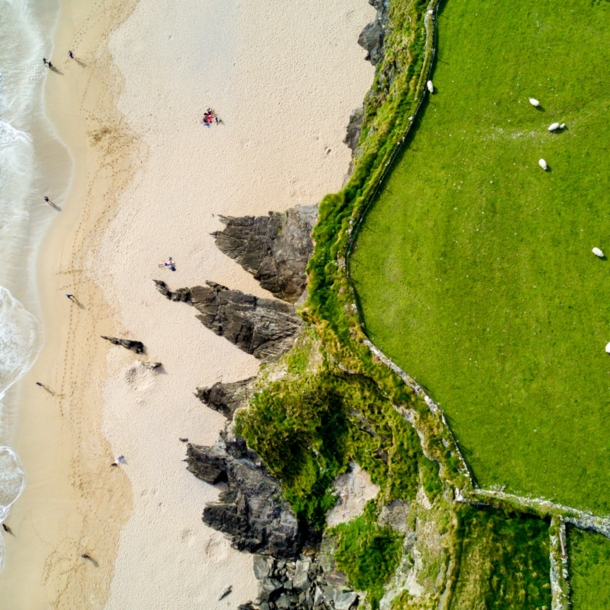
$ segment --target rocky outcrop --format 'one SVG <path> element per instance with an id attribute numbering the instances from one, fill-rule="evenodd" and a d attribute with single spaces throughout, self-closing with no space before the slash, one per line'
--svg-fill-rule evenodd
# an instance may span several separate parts
<path id="1" fill-rule="evenodd" d="M 274 360 L 293 345 L 295 337 L 303 326 L 292 305 L 269 299 L 261 299 L 208 281 L 206 287 L 198 286 L 191 289 L 191 299 L 194 306 L 200 313 L 197 317 L 204 325 L 218 335 L 223 336 L 245 352 L 253 355 L 257 358 L 266 361 Z"/>
<path id="2" fill-rule="evenodd" d="M 245 441 L 225 431 L 213 447 L 207 447 L 189 444 L 187 450 L 188 470 L 207 483 L 226 482 L 227 488 L 221 492 L 218 501 L 206 504 L 203 514 L 203 523 L 228 535 L 234 548 L 243 551 L 285 559 L 296 557 L 300 548 L 301 538 L 295 514 L 284 498 L 278 483 L 270 474 L 255 453 L 247 449 Z"/>
<path id="3" fill-rule="evenodd" d="M 263 217 L 220 217 L 226 228 L 213 234 L 218 248 L 224 253 L 235 260 L 259 282 L 263 288 L 271 292 L 275 297 L 292 303 L 296 302 L 305 290 L 307 279 L 305 271 L 307 263 L 313 251 L 312 230 L 317 218 L 317 206 L 298 206 L 283 213 L 270 213 Z"/>
<path id="4" fill-rule="evenodd" d="M 198 286 L 191 288 L 183 288 L 174 292 L 170 291 L 165 282 L 155 281 L 157 289 L 169 299 L 190 302 L 199 312 L 198 319 L 209 329 L 228 340 L 244 351 L 264 361 L 270 361 L 276 359 L 291 347 L 296 336 L 303 326 L 293 306 L 289 304 L 270 299 L 261 299 L 208 281 L 206 286 Z M 181 298 L 173 298 L 178 294 Z"/>
<path id="5" fill-rule="evenodd" d="M 226 383 L 218 382 L 210 387 L 197 387 L 195 394 L 201 401 L 209 407 L 225 416 L 228 420 L 232 420 L 235 412 L 238 408 L 247 406 L 249 400 L 252 394 L 252 384 L 256 378 L 254 377 L 248 379 L 232 383 Z"/>
<path id="6" fill-rule="evenodd" d="M 357 148 L 361 133 L 364 116 L 364 107 L 360 107 L 351 112 L 351 114 L 346 131 L 346 135 L 344 139 L 344 142 L 352 152 L 352 156 L 354 154 Z"/>
<path id="7" fill-rule="evenodd" d="M 126 339 L 119 339 L 114 337 L 104 336 L 100 337 L 110 342 L 115 345 L 121 346 L 138 354 L 141 354 L 145 352 L 145 347 L 143 343 L 139 341 L 135 341 Z"/>
<path id="8" fill-rule="evenodd" d="M 369 0 L 369 3 L 377 9 L 377 15 L 375 21 L 367 24 L 361 33 L 357 43 L 367 51 L 366 59 L 375 65 L 382 59 L 384 52 L 384 43 L 387 25 L 389 18 L 389 0 Z"/>
<path id="9" fill-rule="evenodd" d="M 172 292 L 164 281 L 160 280 L 152 280 L 155 284 L 158 291 L 164 296 L 168 299 L 173 301 L 180 302 L 190 302 L 190 288 L 181 288 L 176 290 Z"/>
<path id="10" fill-rule="evenodd" d="M 357 593 L 349 590 L 345 591 L 343 586 L 335 587 L 328 580 L 328 576 L 319 564 L 308 558 L 302 558 L 295 562 L 278 560 L 274 558 L 255 556 L 254 561 L 254 572 L 259 584 L 258 598 L 252 602 L 248 602 L 239 606 L 239 610 L 277 610 L 284 609 L 307 610 L 313 609 L 322 610 L 352 610 L 359 606 L 359 598 Z"/>

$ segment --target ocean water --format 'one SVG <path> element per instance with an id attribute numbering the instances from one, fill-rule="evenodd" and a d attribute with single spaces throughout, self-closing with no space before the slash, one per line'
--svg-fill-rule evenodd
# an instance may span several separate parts
<path id="1" fill-rule="evenodd" d="M 63 78 L 58 74 L 49 74 L 41 59 L 52 57 L 52 36 L 59 9 L 59 0 L 0 0 L 0 262 L 0 398 L 0 522 L 5 520 L 11 506 L 18 498 L 26 484 L 26 472 L 17 454 L 10 446 L 12 435 L 20 417 L 16 391 L 7 392 L 32 366 L 42 346 L 43 332 L 36 285 L 35 266 L 38 248 L 55 215 L 59 213 L 44 202 L 45 194 L 61 208 L 69 185 L 72 164 L 68 153 L 57 137 L 45 114 L 43 97 L 46 78 Z M 3 539 L 0 535 L 0 569 L 4 566 L 5 554 Z"/>

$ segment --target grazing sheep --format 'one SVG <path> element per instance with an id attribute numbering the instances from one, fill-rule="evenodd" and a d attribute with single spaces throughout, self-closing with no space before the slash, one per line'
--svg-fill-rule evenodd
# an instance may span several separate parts
<path id="1" fill-rule="evenodd" d="M 557 130 L 560 129 L 560 125 L 558 122 L 554 122 L 556 123 L 552 123 L 548 128 L 548 131 L 552 132 Z"/>
<path id="2" fill-rule="evenodd" d="M 595 246 L 592 250 L 593 254 L 600 258 L 604 258 L 604 254 L 602 250 L 596 247 Z"/>
<path id="3" fill-rule="evenodd" d="M 547 162 L 543 159 L 540 159 L 539 162 L 538 161 L 540 167 L 544 170 L 548 170 L 548 166 Z"/>
<path id="4" fill-rule="evenodd" d="M 433 83 L 431 80 L 428 80 L 426 84 L 427 88 L 430 93 L 432 93 L 434 92 L 434 88 Z"/>
<path id="5" fill-rule="evenodd" d="M 533 98 L 529 98 L 529 103 L 535 107 L 539 107 L 540 106 L 540 102 L 537 99 Z"/>
<path id="6" fill-rule="evenodd" d="M 605 349 L 606 353 L 610 354 L 610 343 L 607 344 Z"/>

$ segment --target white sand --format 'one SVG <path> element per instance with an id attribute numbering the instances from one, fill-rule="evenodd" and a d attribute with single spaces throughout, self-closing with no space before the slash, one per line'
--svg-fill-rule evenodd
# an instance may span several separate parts
<path id="1" fill-rule="evenodd" d="M 104 386 L 104 431 L 115 452 L 125 454 L 134 498 L 133 514 L 122 532 L 108 609 L 231 608 L 257 595 L 249 556 L 232 550 L 225 538 L 200 523 L 203 505 L 217 496 L 217 491 L 185 471 L 183 436 L 203 445 L 213 443 L 224 422 L 220 416 L 205 407 L 191 394 L 196 387 L 220 380 L 234 381 L 256 373 L 258 362 L 203 327 L 189 306 L 166 301 L 155 289 L 151 278 L 166 279 L 172 288 L 196 285 L 208 279 L 260 295 L 265 295 L 251 277 L 216 249 L 210 232 L 222 226 L 213 214 L 260 214 L 318 202 L 324 194 L 340 188 L 349 162 L 349 151 L 342 141 L 350 111 L 361 103 L 374 73 L 356 42 L 359 31 L 375 14 L 365 0 L 315 1 L 288 3 L 277 0 L 238 2 L 212 1 L 183 5 L 165 0 L 142 0 L 131 18 L 112 36 L 110 48 L 126 84 L 118 107 L 147 146 L 135 182 L 120 200 L 120 212 L 105 231 L 101 249 L 92 253 L 90 263 L 107 299 L 118 307 L 121 323 L 117 326 L 148 345 L 150 359 L 163 362 L 166 373 L 157 375 L 130 365 L 136 358 L 118 347 L 109 352 L 109 377 Z M 209 129 L 197 123 L 211 105 L 226 123 Z M 177 261 L 177 271 L 159 270 L 156 264 L 170 255 Z M 220 603 L 217 598 L 231 584 L 234 592 Z"/>
<path id="2" fill-rule="evenodd" d="M 133 0 L 63 0 L 52 61 L 64 72 L 47 81 L 47 109 L 75 160 L 75 174 L 70 193 L 41 250 L 39 263 L 45 327 L 45 346 L 37 363 L 21 385 L 18 429 L 14 443 L 28 471 L 29 486 L 11 511 L 10 523 L 18 537 L 7 539 L 7 566 L 0 576 L 0 608 L 14 610 L 100 610 L 174 610 L 233 608 L 256 595 L 250 556 L 233 551 L 224 537 L 201 523 L 202 507 L 219 492 L 185 471 L 183 436 L 197 443 L 213 443 L 224 421 L 191 395 L 196 386 L 254 375 L 259 363 L 201 326 L 188 305 L 168 302 L 154 288 L 151 278 L 165 278 L 172 287 L 195 285 L 209 279 L 259 295 L 264 292 L 246 272 L 216 249 L 210 232 L 222 226 L 213 214 L 259 214 L 315 202 L 341 186 L 349 161 L 349 151 L 342 142 L 350 110 L 360 105 L 374 74 L 356 43 L 360 30 L 375 14 L 366 0 L 283 2 L 276 0 L 203 0 L 181 4 L 164 0 L 141 0 L 132 15 Z M 137 364 L 138 356 L 100 340 L 99 334 L 133 337 L 146 343 L 149 359 L 163 362 L 164 372 L 153 373 Z M 198 123 L 206 107 L 214 106 L 226 124 L 208 129 Z M 178 262 L 176 273 L 156 268 L 170 254 Z M 66 301 L 65 292 L 75 293 L 83 302 L 82 310 Z M 109 465 L 115 455 L 124 453 L 127 463 L 116 470 Z M 57 391 L 52 397 L 33 385 L 38 379 Z M 85 551 L 97 558 L 98 568 L 79 557 Z M 229 584 L 234 592 L 221 603 L 216 600 Z M 72 49 L 83 65 L 67 60 L 67 50 Z"/>

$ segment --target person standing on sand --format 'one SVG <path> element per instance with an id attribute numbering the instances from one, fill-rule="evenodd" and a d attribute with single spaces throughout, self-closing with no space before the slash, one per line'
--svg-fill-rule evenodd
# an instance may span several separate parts
<path id="1" fill-rule="evenodd" d="M 2 526 L 4 530 L 5 531 L 9 534 L 14 536 L 16 535 L 12 532 L 11 528 L 4 523 L 2 523 Z"/>
<path id="2" fill-rule="evenodd" d="M 68 51 L 68 54 L 70 59 L 74 59 L 74 56 L 72 51 L 70 51 L 72 50 Z"/>
<path id="3" fill-rule="evenodd" d="M 72 302 L 76 302 L 76 299 L 74 295 L 72 294 L 66 294 L 66 297 L 72 301 Z"/>
<path id="4" fill-rule="evenodd" d="M 51 61 L 47 61 L 47 66 L 49 69 L 53 69 L 54 67 Z"/>
<path id="5" fill-rule="evenodd" d="M 43 63 L 45 67 L 48 67 L 48 63 L 49 63 L 47 59 L 43 57 Z"/>

